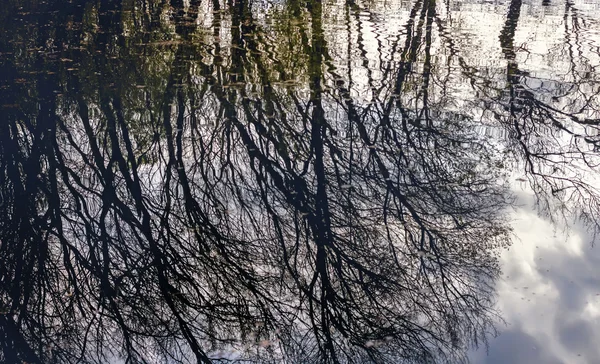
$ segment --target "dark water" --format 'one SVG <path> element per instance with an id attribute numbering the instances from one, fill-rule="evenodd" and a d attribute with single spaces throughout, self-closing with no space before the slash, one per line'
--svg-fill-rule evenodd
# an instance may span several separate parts
<path id="1" fill-rule="evenodd" d="M 586 248 L 594 241 L 600 202 L 595 176 L 600 148 L 600 26 L 594 5 L 567 0 L 521 1 L 332 1 L 4 0 L 0 14 L 0 359 L 7 363 L 167 362 L 348 363 L 462 363 L 477 349 L 485 359 L 486 344 L 505 329 L 497 286 L 505 280 L 501 255 L 516 240 L 512 213 L 526 190 L 539 217 L 552 222 L 574 220 L 587 233 Z M 567 345 L 562 353 L 591 363 L 596 360 Z"/>

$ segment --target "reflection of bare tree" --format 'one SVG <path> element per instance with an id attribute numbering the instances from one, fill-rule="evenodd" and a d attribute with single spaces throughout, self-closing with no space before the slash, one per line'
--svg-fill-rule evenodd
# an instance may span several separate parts
<path id="1" fill-rule="evenodd" d="M 538 94 L 526 85 L 536 79 L 520 69 L 515 59 L 514 34 L 518 23 L 521 4 L 521 0 L 513 0 L 510 4 L 505 25 L 500 36 L 500 41 L 507 63 L 507 94 L 509 115 L 505 116 L 495 111 L 495 116 L 508 129 L 511 136 L 511 146 L 522 160 L 531 185 L 535 191 L 542 211 L 551 216 L 555 214 L 557 201 L 560 205 L 558 213 L 575 212 L 579 211 L 579 217 L 597 229 L 596 213 L 600 210 L 600 202 L 597 189 L 589 181 L 589 173 L 585 176 L 586 171 L 593 171 L 598 164 L 596 153 L 598 142 L 598 127 L 600 120 L 592 118 L 596 112 L 593 100 L 600 90 L 587 89 L 587 84 L 595 82 L 587 77 L 576 76 L 576 57 L 572 53 L 572 46 L 568 46 L 573 80 L 567 87 L 555 87 L 549 90 L 553 95 L 551 99 Z M 573 12 L 573 31 L 577 39 L 577 14 L 568 0 L 565 16 L 569 11 Z"/>
<path id="2" fill-rule="evenodd" d="M 129 362 L 181 361 L 216 362 L 225 350 L 236 350 L 245 358 L 259 363 L 283 358 L 292 362 L 422 362 L 463 360 L 466 348 L 492 332 L 493 284 L 498 272 L 495 252 L 509 242 L 502 210 L 508 203 L 498 152 L 476 134 L 470 111 L 454 109 L 444 87 L 449 83 L 433 57 L 434 32 L 444 30 L 433 0 L 414 2 L 406 26 L 390 47 L 401 55 L 400 63 L 389 62 L 380 70 L 382 81 L 367 73 L 371 99 L 357 98 L 332 61 L 331 46 L 325 39 L 322 3 L 289 1 L 279 15 L 288 22 L 275 28 L 280 38 L 266 32 L 247 1 L 213 2 L 209 30 L 202 32 L 196 21 L 202 17 L 200 3 L 142 1 L 141 12 L 118 0 L 96 6 L 70 8 L 51 41 L 70 52 L 68 60 L 42 54 L 32 63 L 13 64 L 7 74 L 43 68 L 51 73 L 28 76 L 35 92 L 30 105 L 7 108 L 0 131 L 1 204 L 0 269 L 0 354 L 6 362 L 106 362 L 119 356 Z M 512 43 L 520 2 L 515 0 L 501 39 L 508 63 L 506 90 L 497 89 L 496 101 L 509 99 L 510 119 L 500 107 L 490 107 L 506 127 L 519 134 L 513 140 L 536 169 L 528 169 L 535 181 L 556 181 L 535 171 L 548 154 L 537 146 L 555 134 L 538 133 L 540 125 L 564 123 L 565 115 L 540 100 L 521 83 L 526 74 L 516 65 Z M 347 3 L 349 14 L 358 18 L 359 3 Z M 81 25 L 82 47 L 75 26 L 60 28 L 69 21 Z M 26 95 L 17 82 L 10 83 L 15 94 Z M 458 51 L 450 38 L 443 39 L 455 56 Z M 51 37 L 47 34 L 37 40 L 42 49 Z M 586 119 L 569 117 L 570 121 L 585 125 Z M 2 43 L 4 50 L 19 47 Z"/>
<path id="3" fill-rule="evenodd" d="M 458 58 L 462 73 L 469 81 L 478 98 L 469 104 L 484 115 L 482 121 L 489 127 L 501 129 L 505 137 L 507 161 L 504 165 L 514 163 L 525 173 L 536 195 L 540 211 L 552 218 L 559 217 L 568 218 L 575 214 L 595 230 L 599 227 L 594 217 L 600 209 L 600 200 L 592 179 L 598 164 L 597 156 L 598 132 L 598 81 L 590 71 L 589 61 L 583 54 L 583 41 L 579 38 L 584 29 L 577 10 L 570 1 L 566 1 L 565 16 L 565 31 L 566 43 L 553 51 L 549 56 L 553 62 L 569 61 L 569 75 L 554 75 L 555 79 L 548 80 L 522 69 L 517 59 L 519 50 L 514 43 L 515 35 L 521 16 L 522 1 L 514 0 L 509 3 L 505 23 L 500 33 L 499 42 L 507 65 L 504 72 L 493 68 L 470 67 L 464 59 Z M 440 27 L 440 33 L 454 54 L 457 50 L 453 46 L 453 40 Z"/>

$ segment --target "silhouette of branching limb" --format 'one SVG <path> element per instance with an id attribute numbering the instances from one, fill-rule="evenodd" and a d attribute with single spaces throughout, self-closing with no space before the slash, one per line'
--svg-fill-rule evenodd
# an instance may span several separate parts
<path id="1" fill-rule="evenodd" d="M 439 67 L 434 53 L 436 32 L 442 29 L 436 1 L 415 1 L 406 24 L 397 31 L 390 46 L 401 58 L 367 74 L 368 98 L 357 95 L 339 67 L 328 29 L 326 3 L 290 1 L 272 9 L 273 23 L 263 22 L 255 4 L 247 1 L 210 2 L 211 12 L 204 12 L 199 1 L 137 2 L 140 7 L 116 0 L 69 9 L 80 22 L 57 37 L 70 57 L 40 59 L 52 74 L 37 77 L 31 111 L 22 106 L 7 113 L 0 128 L 0 260 L 0 302 L 9 314 L 0 316 L 0 347 L 5 357 L 30 362 L 226 362 L 235 357 L 248 362 L 463 362 L 468 346 L 483 342 L 494 330 L 494 281 L 500 272 L 496 253 L 511 241 L 504 211 L 511 201 L 495 149 L 476 134 L 477 118 L 454 105 L 448 91 L 449 66 Z M 562 109 L 528 96 L 518 83 L 523 74 L 513 66 L 507 79 L 513 90 L 492 90 L 510 98 L 515 117 L 526 114 L 520 102 L 534 104 L 539 117 L 552 117 L 570 131 Z M 366 21 L 359 11 L 365 5 L 348 2 L 347 42 L 363 36 Z M 534 148 L 536 124 L 504 124 L 523 134 L 520 140 L 540 160 L 555 157 Z M 357 49 L 363 58 L 368 51 L 362 37 Z M 577 116 L 571 122 L 588 123 L 589 118 Z M 445 46 L 453 47 L 446 33 Z M 11 329 L 21 335 L 8 337 Z"/>

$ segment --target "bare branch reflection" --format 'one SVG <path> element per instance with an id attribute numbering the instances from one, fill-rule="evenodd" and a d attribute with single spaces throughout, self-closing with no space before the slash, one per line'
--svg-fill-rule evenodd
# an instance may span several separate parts
<path id="1" fill-rule="evenodd" d="M 468 348 L 483 344 L 495 331 L 494 288 L 500 270 L 496 256 L 511 243 L 506 212 L 511 205 L 509 162 L 522 166 L 546 212 L 553 213 L 553 202 L 580 209 L 590 219 L 599 208 L 597 191 L 567 163 L 577 161 L 594 171 L 597 148 L 595 109 L 598 84 L 577 72 L 569 83 L 551 86 L 550 102 L 530 86 L 536 79 L 520 67 L 514 40 L 522 2 L 511 0 L 499 40 L 506 67 L 499 72 L 469 65 L 449 30 L 450 6 L 431 0 L 418 0 L 409 5 L 406 21 L 376 41 L 375 51 L 364 35 L 380 15 L 375 7 L 358 1 L 336 3 L 345 25 L 332 32 L 326 3 L 317 1 L 264 4 L 246 1 L 79 1 L 58 5 L 14 0 L 8 8 L 22 18 L 2 14 L 0 24 L 7 35 L 0 42 L 2 119 L 0 134 L 0 358 L 6 362 L 56 363 L 71 362 L 258 362 L 327 363 L 464 362 Z M 576 63 L 578 11 L 567 1 L 565 15 L 574 27 L 566 29 L 570 62 Z M 452 90 L 456 69 L 480 98 L 460 101 Z M 494 144 L 480 134 L 483 118 L 489 126 L 507 130 L 506 138 Z M 578 104 L 579 111 L 551 104 L 554 98 Z M 563 150 L 565 134 L 575 141 Z M 370 52 L 377 53 L 375 68 L 371 65 Z"/>

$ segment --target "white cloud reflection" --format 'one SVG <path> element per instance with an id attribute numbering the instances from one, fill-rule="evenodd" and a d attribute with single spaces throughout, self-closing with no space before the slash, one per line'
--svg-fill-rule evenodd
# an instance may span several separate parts
<path id="1" fill-rule="evenodd" d="M 538 216 L 534 207 L 532 194 L 520 191 L 518 200 L 521 205 L 512 214 L 514 232 L 516 237 L 513 246 L 501 254 L 503 277 L 497 282 L 498 304 L 505 322 L 497 324 L 501 335 L 490 340 L 488 352 L 483 348 L 471 354 L 472 363 L 600 363 L 600 347 L 597 343 L 600 338 L 600 276 L 598 272 L 600 265 L 600 246 L 593 246 L 591 233 L 576 223 L 567 228 L 561 223 L 552 223 L 549 219 Z"/>

